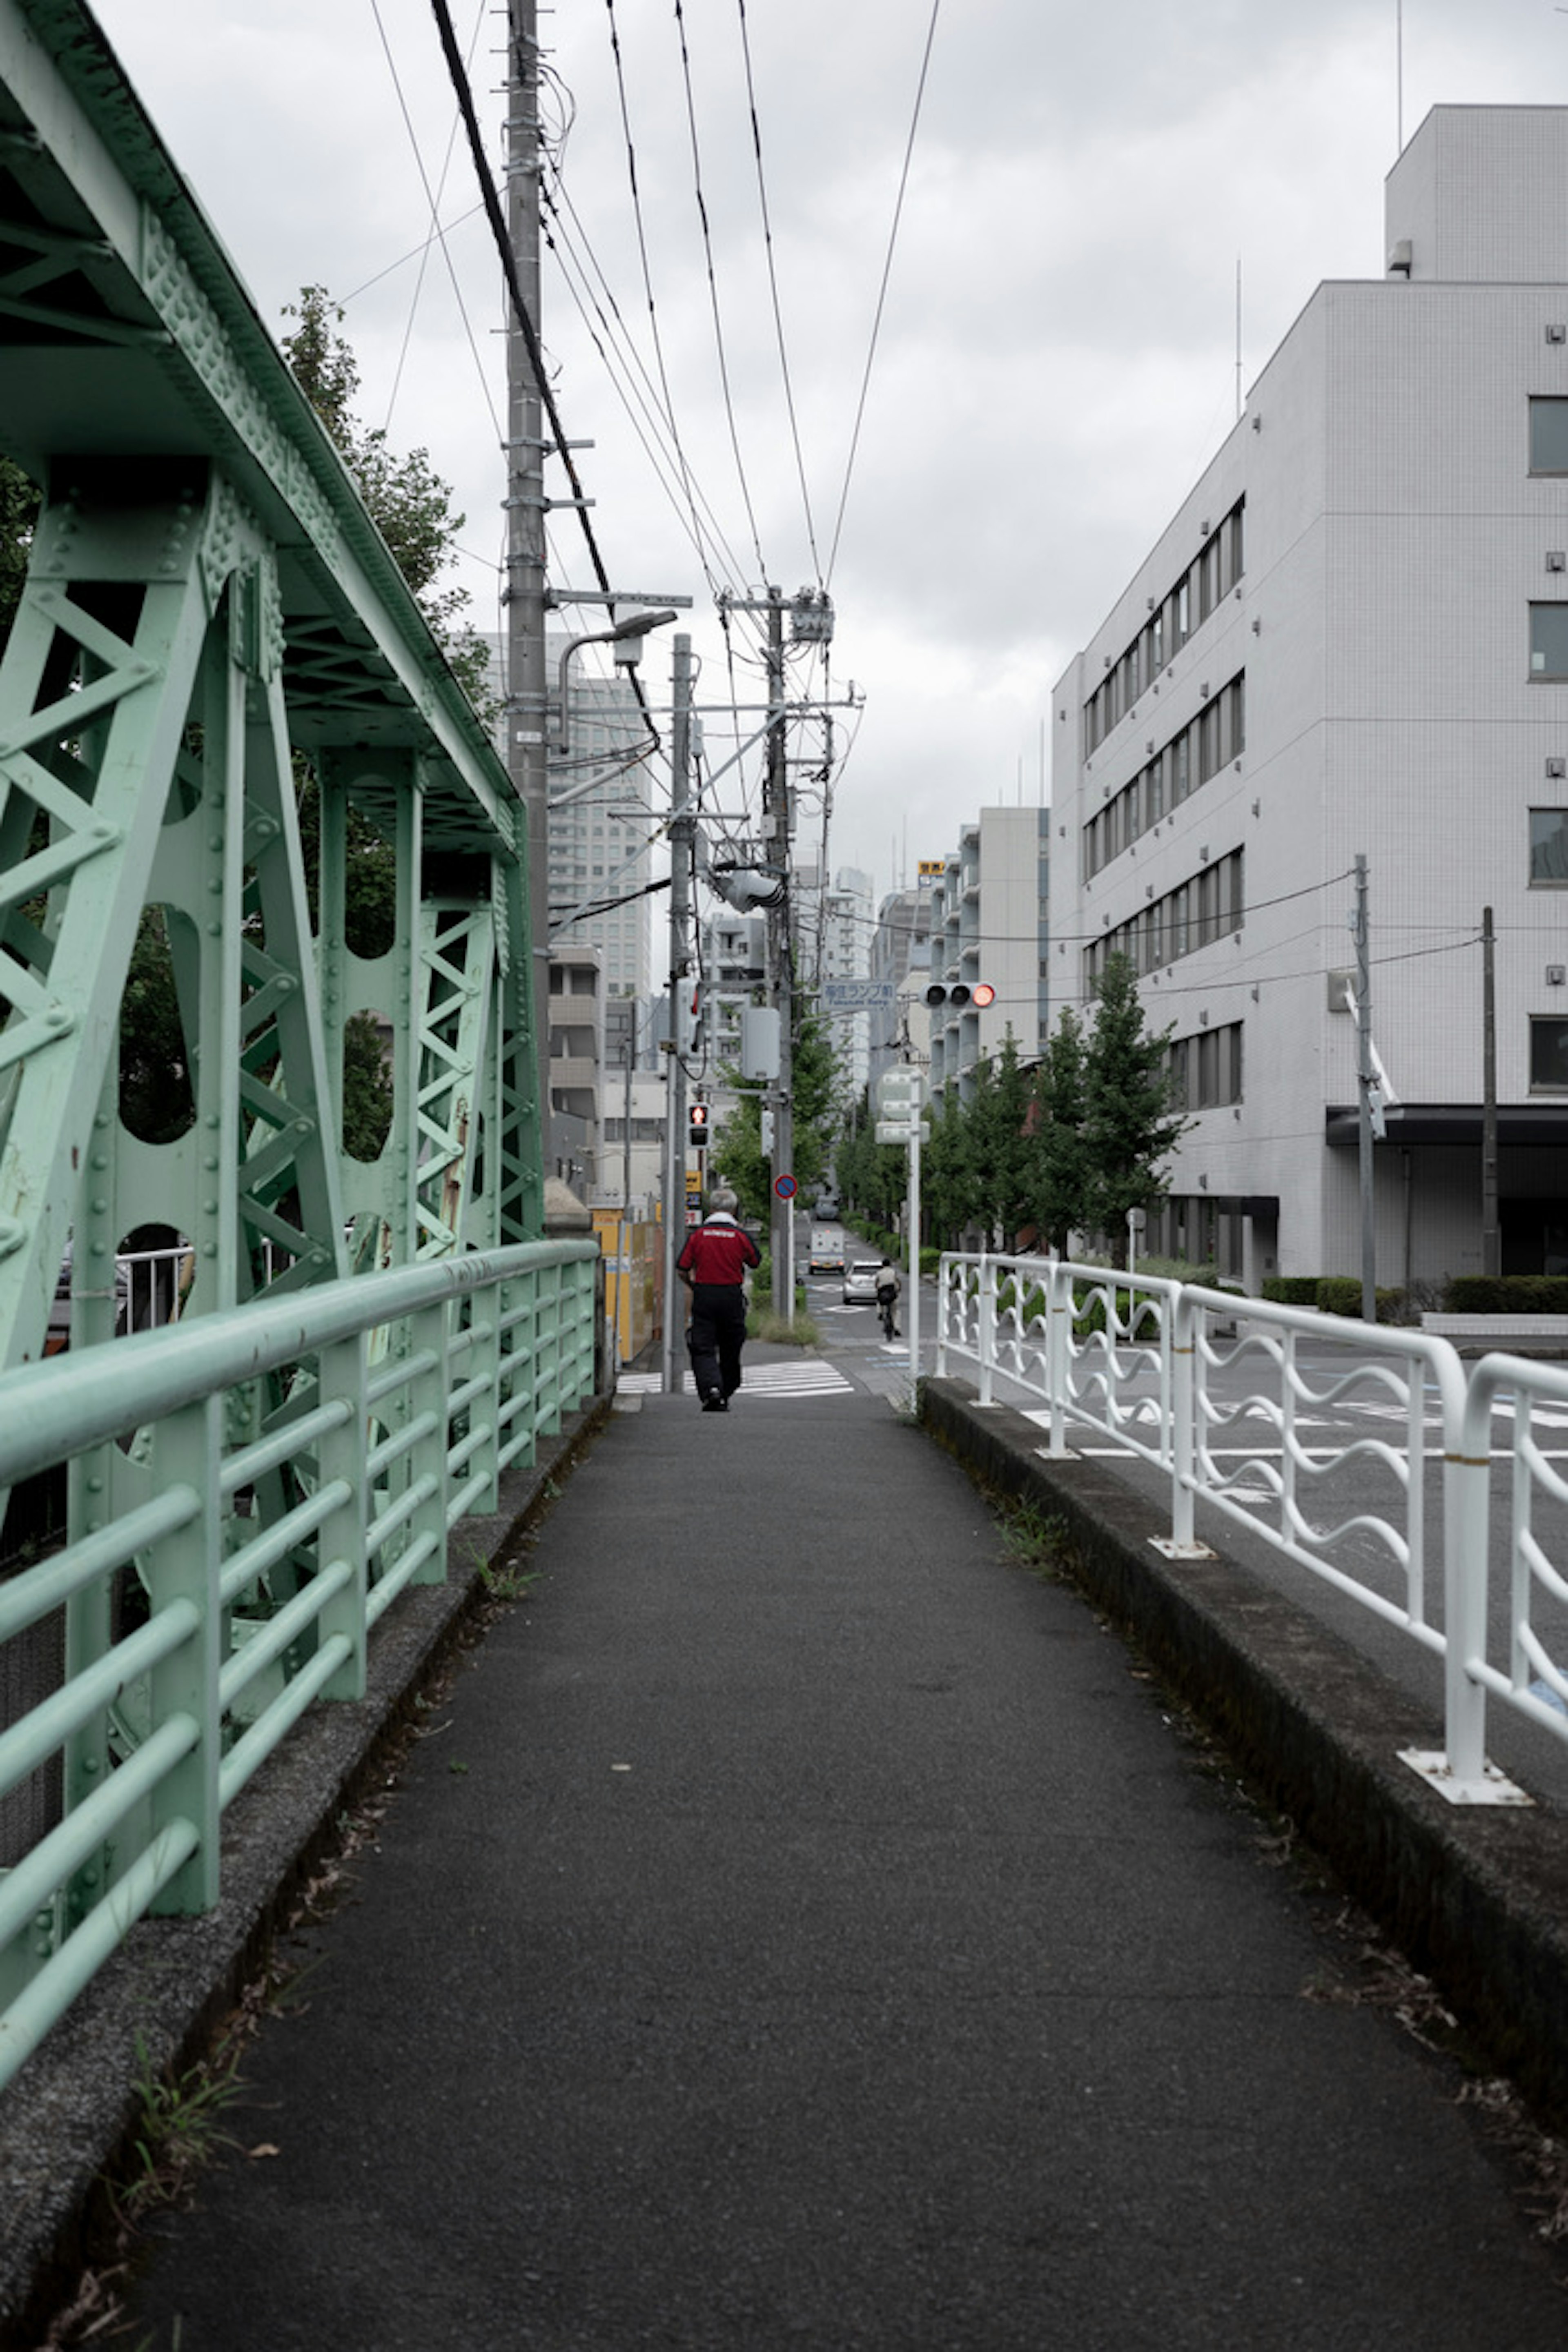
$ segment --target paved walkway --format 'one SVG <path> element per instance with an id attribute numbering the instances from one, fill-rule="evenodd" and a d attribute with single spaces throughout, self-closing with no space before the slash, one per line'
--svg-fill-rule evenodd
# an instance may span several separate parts
<path id="1" fill-rule="evenodd" d="M 835 1357 L 836 1381 L 787 1379 L 784 1351 L 749 1350 L 750 1382 L 723 1418 L 660 1394 L 628 1396 L 545 1522 L 537 1589 L 474 1653 L 411 1759 L 349 1901 L 300 1950 L 316 1967 L 250 2055 L 237 2153 L 165 2232 L 132 2306 L 128 2342 L 174 2352 L 384 2352 L 868 2347 L 929 2352 L 1561 2352 L 1568 2305 L 1448 2076 L 1373 2005 L 1319 1997 L 1349 1962 L 1317 1907 L 1270 1861 L 1250 1816 L 1215 1792 L 1124 1653 L 1078 1599 L 1013 1565 L 966 1478 L 891 1406 L 873 1350 Z"/>

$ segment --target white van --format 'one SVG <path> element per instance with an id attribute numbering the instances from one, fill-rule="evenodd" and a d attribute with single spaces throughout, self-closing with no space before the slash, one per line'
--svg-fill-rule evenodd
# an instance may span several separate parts
<path id="1" fill-rule="evenodd" d="M 843 1232 L 837 1225 L 813 1226 L 811 1233 L 808 1263 L 808 1270 L 811 1274 L 841 1272 L 845 1263 L 845 1244 Z"/>

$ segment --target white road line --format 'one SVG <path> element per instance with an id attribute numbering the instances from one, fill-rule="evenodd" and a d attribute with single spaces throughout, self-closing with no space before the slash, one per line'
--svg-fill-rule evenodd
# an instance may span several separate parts
<path id="1" fill-rule="evenodd" d="M 747 1369 L 739 1395 L 759 1399 L 854 1392 L 854 1384 L 823 1360 L 807 1360 L 799 1364 L 771 1364 Z M 616 1386 L 622 1394 L 656 1394 L 660 1391 L 661 1377 L 658 1373 L 636 1372 L 621 1374 Z M 682 1370 L 680 1391 L 684 1397 L 695 1394 L 689 1370 Z"/>

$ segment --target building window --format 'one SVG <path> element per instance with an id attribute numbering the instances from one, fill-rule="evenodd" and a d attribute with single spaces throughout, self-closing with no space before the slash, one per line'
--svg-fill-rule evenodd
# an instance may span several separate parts
<path id="1" fill-rule="evenodd" d="M 1532 678 L 1568 679 L 1568 603 L 1531 603 L 1531 672 Z"/>
<path id="2" fill-rule="evenodd" d="M 1568 1094 L 1568 1018 L 1553 1016 L 1531 1018 L 1531 1090 Z"/>
<path id="3" fill-rule="evenodd" d="M 1530 425 L 1530 470 L 1532 474 L 1568 475 L 1568 398 L 1553 395 L 1531 397 L 1529 402 Z"/>
<path id="4" fill-rule="evenodd" d="M 1568 809 L 1531 809 L 1530 881 L 1532 886 L 1568 886 Z"/>

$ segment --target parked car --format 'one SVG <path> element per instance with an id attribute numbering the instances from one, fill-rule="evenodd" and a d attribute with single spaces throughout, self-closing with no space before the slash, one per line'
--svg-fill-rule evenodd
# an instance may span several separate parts
<path id="1" fill-rule="evenodd" d="M 844 1305 L 876 1304 L 877 1291 L 877 1278 L 881 1260 L 857 1260 L 847 1265 L 844 1276 L 842 1297 Z"/>

